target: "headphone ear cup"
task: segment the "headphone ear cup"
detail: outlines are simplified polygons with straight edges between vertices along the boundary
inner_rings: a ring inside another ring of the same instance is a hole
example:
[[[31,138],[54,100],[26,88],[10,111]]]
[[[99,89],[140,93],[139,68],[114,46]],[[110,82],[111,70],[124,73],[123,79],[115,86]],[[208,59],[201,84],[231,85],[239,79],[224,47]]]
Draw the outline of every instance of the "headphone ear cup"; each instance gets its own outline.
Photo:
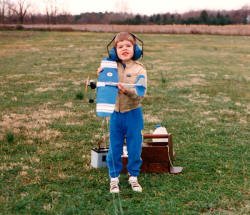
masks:
[[[118,58],[115,47],[114,46],[111,50],[110,48],[109,55],[110,60],[117,61],[118,61]]]
[[[142,49],[138,46],[140,45],[135,44],[134,47],[134,53],[133,60],[137,60],[141,57],[143,53],[142,54]]]

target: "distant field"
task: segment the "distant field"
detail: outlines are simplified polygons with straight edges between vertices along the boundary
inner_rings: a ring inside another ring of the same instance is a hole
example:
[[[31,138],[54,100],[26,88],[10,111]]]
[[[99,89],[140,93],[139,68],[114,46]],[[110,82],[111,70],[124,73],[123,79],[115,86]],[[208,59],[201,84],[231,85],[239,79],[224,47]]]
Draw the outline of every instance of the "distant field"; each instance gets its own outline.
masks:
[[[10,29],[8,30],[14,29],[21,30],[19,29],[32,30],[39,30],[62,31],[74,31],[97,32],[113,32],[126,31],[140,33],[156,33],[179,34],[198,34],[219,35],[235,35],[250,36],[250,24],[246,25],[227,25],[223,26],[203,25],[144,25],[118,25],[96,24],[74,25],[46,25],[42,24],[32,25],[0,25],[0,29]]]
[[[155,34],[137,34],[144,41],[145,45],[143,62],[147,69],[149,78],[147,95],[143,102],[145,121],[144,133],[152,131],[156,123],[161,123],[172,133],[176,155],[175,165],[185,167],[181,175],[160,174],[141,174],[140,181],[144,189],[142,194],[133,193],[128,185],[126,175],[121,175],[121,193],[118,197],[110,195],[107,169],[91,169],[90,164],[90,150],[102,136],[101,121],[95,114],[95,105],[86,103],[88,95],[84,94],[84,81],[88,76],[92,79],[96,78],[96,70],[101,60],[106,54],[106,45],[113,36],[113,33],[22,31],[0,31],[0,191],[0,214],[150,214],[154,215],[177,214],[250,214],[250,184],[249,180],[250,152],[249,142],[250,128],[249,118],[250,108],[250,36],[191,35]]]

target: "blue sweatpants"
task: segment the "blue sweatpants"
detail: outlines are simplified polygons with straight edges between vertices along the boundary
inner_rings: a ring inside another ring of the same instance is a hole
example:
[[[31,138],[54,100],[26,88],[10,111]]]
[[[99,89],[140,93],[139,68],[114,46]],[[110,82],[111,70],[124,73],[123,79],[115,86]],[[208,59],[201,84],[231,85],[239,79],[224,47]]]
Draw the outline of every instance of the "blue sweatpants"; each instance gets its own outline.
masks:
[[[143,117],[142,108],[140,107],[124,113],[114,111],[110,118],[110,138],[109,151],[107,157],[107,164],[109,171],[110,177],[118,177],[123,167],[122,162],[122,158],[124,139],[126,139],[126,142],[128,154],[128,162],[127,167],[128,173],[132,176],[139,176],[140,169],[142,162],[141,156],[142,146],[142,136],[141,132],[144,126],[143,121]]]

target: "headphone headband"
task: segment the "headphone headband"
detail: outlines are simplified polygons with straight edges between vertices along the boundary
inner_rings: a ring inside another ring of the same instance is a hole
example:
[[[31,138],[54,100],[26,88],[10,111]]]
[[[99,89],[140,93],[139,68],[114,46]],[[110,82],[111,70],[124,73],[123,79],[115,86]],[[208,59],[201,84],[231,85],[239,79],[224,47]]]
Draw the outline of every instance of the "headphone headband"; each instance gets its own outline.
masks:
[[[143,41],[134,34],[130,32],[128,32],[133,38],[141,43],[141,49],[138,47],[136,47],[136,51],[139,52],[137,51],[141,52],[139,54],[137,53],[138,56],[136,56],[136,60],[141,57],[143,57]],[[112,50],[116,48],[114,46],[114,48],[110,50],[109,51],[109,47],[113,42],[118,34],[116,34],[113,38],[107,45],[107,50],[109,57],[110,55],[111,51],[113,56],[114,52],[113,54],[114,51],[116,55],[116,51],[114,50]],[[135,46],[138,46],[136,43]]]

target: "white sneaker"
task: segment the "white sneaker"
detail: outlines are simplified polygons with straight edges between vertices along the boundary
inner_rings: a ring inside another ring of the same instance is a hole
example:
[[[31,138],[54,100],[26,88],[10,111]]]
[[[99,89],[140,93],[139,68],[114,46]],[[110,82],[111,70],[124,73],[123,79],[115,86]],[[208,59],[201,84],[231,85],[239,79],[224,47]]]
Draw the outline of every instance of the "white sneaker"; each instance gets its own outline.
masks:
[[[137,177],[133,176],[130,176],[129,179],[129,183],[131,186],[133,191],[138,192],[142,192],[142,188],[140,184],[139,185]]]
[[[119,182],[119,181],[118,177],[114,178],[111,178],[110,183],[110,193],[119,193],[120,189],[119,191],[119,184],[118,186]]]

